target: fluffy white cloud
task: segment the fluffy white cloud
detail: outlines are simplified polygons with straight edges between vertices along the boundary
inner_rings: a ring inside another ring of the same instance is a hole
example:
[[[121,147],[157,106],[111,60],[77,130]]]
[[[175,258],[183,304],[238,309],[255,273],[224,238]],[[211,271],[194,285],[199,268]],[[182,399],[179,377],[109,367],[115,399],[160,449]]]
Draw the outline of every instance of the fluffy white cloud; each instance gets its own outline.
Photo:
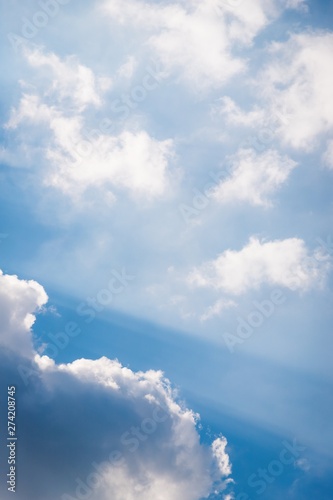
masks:
[[[15,349],[17,353],[23,356],[30,356],[33,348],[30,330],[35,320],[34,312],[37,311],[47,302],[48,298],[42,286],[35,281],[31,280],[20,280],[17,276],[4,274],[0,269],[0,315],[1,319],[0,338],[0,345],[1,349]]]
[[[318,144],[318,136],[331,130],[333,126],[333,101],[331,95],[331,90],[333,86],[333,33],[307,33],[292,35],[288,41],[283,43],[274,43],[271,48],[271,58],[270,62],[257,80],[267,104],[268,114],[278,116],[280,120],[276,130],[284,143],[297,149],[301,149],[306,151],[314,149]]]
[[[116,0],[105,1],[105,10],[115,21],[123,23],[132,23],[147,31],[146,45],[152,50],[155,57],[161,61],[165,75],[177,74],[194,88],[204,88],[219,85],[244,68],[242,61],[231,57],[226,29],[212,8],[207,10],[205,2],[201,7],[186,6],[179,3],[164,5],[132,0],[124,7],[123,2]]]
[[[231,172],[228,178],[220,182],[218,186],[212,192],[213,197],[220,203],[241,202],[246,202],[253,205],[264,206],[272,206],[271,197],[283,183],[285,183],[291,172],[298,165],[294,161],[285,156],[281,156],[276,150],[268,150],[260,154],[253,149],[242,149],[230,158]]]
[[[12,110],[10,118],[6,126],[10,129],[23,128],[24,152],[30,151],[26,156],[34,158],[39,154],[39,161],[43,163],[47,160],[49,165],[41,174],[46,184],[58,188],[75,199],[90,187],[101,189],[106,199],[114,200],[113,188],[121,188],[130,192],[133,196],[150,199],[164,194],[169,184],[168,166],[173,153],[173,140],[157,140],[151,137],[144,130],[124,131],[112,136],[113,124],[110,120],[103,120],[97,128],[87,129],[82,111],[87,103],[99,104],[99,99],[94,89],[92,72],[85,67],[82,78],[78,77],[78,82],[71,82],[76,74],[76,62],[72,68],[72,61],[62,62],[53,54],[45,56],[40,52],[27,52],[28,61],[34,66],[45,65],[52,70],[52,86],[40,89],[40,94],[24,93],[18,107]],[[61,97],[72,95],[76,105],[68,110]],[[52,98],[53,88],[62,99]],[[38,147],[34,146],[38,136]],[[6,151],[1,154],[6,158]],[[62,71],[66,75],[62,79]]]
[[[223,437],[218,438],[212,443],[212,447],[214,454],[217,459],[217,464],[221,474],[224,478],[231,474],[231,467],[228,456],[226,452],[227,441],[225,437],[221,436]]]
[[[103,7],[104,11],[115,21],[122,24],[132,24],[137,29],[142,29],[146,34],[146,44],[163,64],[165,73],[177,75],[194,89],[199,90],[217,87],[225,83],[232,77],[246,68],[246,62],[232,54],[235,45],[251,44],[255,36],[273,19],[277,17],[284,7],[283,2],[271,0],[248,0],[237,7],[233,1],[217,0],[205,0],[201,2],[192,1],[188,2],[182,1],[166,4],[157,4],[152,2],[137,0],[131,0],[125,3],[119,0],[105,0]]]
[[[319,249],[312,254],[308,250],[303,240],[295,238],[262,242],[253,236],[247,245],[239,251],[226,250],[214,260],[207,262],[200,267],[193,270],[188,277],[189,283],[197,286],[214,288],[235,295],[240,295],[252,289],[257,289],[265,284],[282,286],[292,290],[298,290],[302,291],[322,285],[331,266],[330,258]]]
[[[209,494],[214,481],[232,474],[229,459],[225,449],[227,442],[224,437],[215,439],[211,449],[202,447],[196,429],[197,415],[178,404],[169,383],[160,372],[152,371],[135,373],[118,362],[103,358],[94,361],[83,359],[67,364],[57,366],[49,358],[36,355],[36,362],[42,371],[49,389],[58,387],[60,374],[67,374],[66,380],[71,381],[73,377],[82,386],[82,390],[87,393],[95,391],[100,394],[106,404],[111,400],[119,412],[122,405],[130,404],[131,409],[123,417],[128,421],[136,420],[138,432],[128,424],[120,436],[113,435],[110,428],[108,438],[114,445],[121,455],[116,464],[111,460],[103,461],[99,482],[94,488],[89,487],[89,476],[80,478],[91,491],[91,499],[106,500],[111,497],[115,499],[141,500],[173,500],[178,497],[187,500],[198,499]],[[92,467],[90,473],[96,473],[96,468]],[[224,487],[224,483],[219,482],[220,489]]]
[[[91,186],[95,186],[106,191],[114,187],[127,189],[132,195],[153,198],[164,194],[168,185],[168,164],[172,154],[172,140],[159,141],[152,138],[144,131],[134,132],[126,131],[117,136],[102,136],[98,139],[90,143],[89,147],[93,152],[78,162],[73,159],[75,148],[63,148],[48,150],[48,156],[56,166],[46,183],[60,188],[70,194],[73,190],[82,191]]]
[[[199,416],[180,403],[177,395],[161,371],[152,370],[135,372],[118,362],[105,357],[95,360],[79,359],[71,363],[57,365],[50,357],[38,355],[33,349],[31,326],[34,320],[33,312],[47,302],[47,294],[37,282],[21,280],[16,277],[0,274],[1,349],[0,354],[0,378],[6,384],[16,386],[20,396],[20,411],[16,420],[20,430],[20,482],[16,492],[18,500],[33,498],[37,500],[70,500],[81,498],[96,500],[156,500],[197,500],[207,497],[211,491],[223,491],[227,486],[231,468],[226,448],[227,440],[219,436],[211,445],[202,445],[196,427]],[[1,498],[5,498],[7,485],[3,481],[0,487]],[[33,460],[29,459],[32,447],[39,450]]]
[[[272,43],[268,51],[270,60],[252,81],[258,93],[260,100],[258,104],[254,104],[250,110],[245,110],[238,106],[236,102],[228,96],[221,97],[213,109],[213,114],[223,116],[227,124],[236,127],[260,128],[260,133],[267,134],[280,140],[283,146],[290,146],[295,149],[306,152],[317,149],[328,133],[332,134],[333,124],[333,102],[330,90],[333,86],[333,34],[326,32],[307,32],[299,34],[293,34],[286,42]],[[323,161],[330,169],[332,161],[332,147],[329,139],[326,151],[322,156]],[[294,8],[307,6],[301,2],[291,2]]]
[[[30,66],[40,70],[39,79],[45,78],[45,83],[43,82],[47,87],[47,94],[54,97],[64,104],[71,105],[80,110],[85,109],[88,105],[99,106],[102,104],[102,95],[111,85],[111,79],[104,77],[96,78],[91,69],[79,63],[75,56],[68,57],[63,61],[55,53],[46,53],[39,49],[30,49],[24,46],[24,54],[26,59]]]

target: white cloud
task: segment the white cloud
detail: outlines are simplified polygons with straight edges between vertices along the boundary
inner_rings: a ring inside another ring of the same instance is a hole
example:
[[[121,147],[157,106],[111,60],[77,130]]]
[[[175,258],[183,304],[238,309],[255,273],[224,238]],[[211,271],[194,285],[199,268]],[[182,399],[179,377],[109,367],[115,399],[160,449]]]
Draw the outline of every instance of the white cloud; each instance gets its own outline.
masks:
[[[230,39],[234,42],[240,42],[247,45],[251,45],[253,40],[257,34],[279,15],[282,9],[281,2],[273,0],[251,0],[239,2],[240,4],[235,6],[233,0],[229,2],[224,0],[216,0],[208,3],[215,3],[217,10],[220,14],[222,13],[226,16],[225,21]]]
[[[1,348],[0,355],[0,379],[11,385],[15,385],[20,395],[20,409],[24,417],[20,427],[20,456],[23,465],[20,469],[20,487],[16,493],[18,500],[33,498],[37,500],[66,500],[87,495],[92,500],[123,500],[175,500],[198,500],[209,495],[212,489],[221,491],[226,488],[231,469],[224,436],[217,438],[211,446],[201,444],[197,428],[199,416],[179,402],[177,394],[161,371],[152,370],[134,372],[119,362],[105,357],[95,360],[79,359],[67,364],[57,365],[49,356],[40,356],[32,349],[32,333],[30,329],[34,320],[33,312],[47,303],[47,296],[42,286],[34,281],[20,280],[17,276],[0,275]],[[29,459],[32,444],[38,451],[33,461]],[[0,486],[0,494],[2,498],[7,485],[3,482]]]
[[[218,467],[223,478],[224,477],[228,477],[231,473],[231,466],[229,461],[229,457],[226,452],[227,441],[225,437],[221,437],[216,439],[212,444],[213,452],[217,460]]]
[[[188,278],[189,283],[197,286],[214,288],[235,295],[240,295],[252,289],[259,289],[263,284],[283,286],[291,290],[305,291],[313,287],[322,286],[328,272],[331,268],[330,258],[326,256],[318,249],[312,255],[307,248],[303,240],[295,238],[262,242],[253,236],[247,245],[239,251],[226,250],[214,260],[209,261],[192,271]]]
[[[248,0],[237,8],[232,3],[221,0],[205,0],[199,3],[195,1],[170,3],[166,5],[137,0],[131,0],[125,3],[118,0],[106,0],[103,4],[103,10],[109,15],[111,19],[121,24],[132,24],[136,30],[141,29],[145,34],[146,46],[152,50],[155,57],[160,60],[164,67],[165,74],[178,76],[195,90],[207,89],[221,86],[236,74],[245,70],[246,62],[232,53],[235,46],[251,44],[254,38],[272,19],[276,18],[284,7],[283,2],[270,0]]]
[[[43,287],[33,280],[20,280],[17,276],[4,274],[0,269],[0,315],[1,319],[0,340],[0,345],[1,349],[15,349],[17,353],[23,356],[30,356],[32,352],[32,342],[30,330],[35,320],[35,312],[41,309],[48,299]]]
[[[298,149],[308,151],[314,149],[318,144],[318,135],[331,131],[333,126],[333,103],[331,92],[333,85],[333,33],[304,33],[302,34],[292,35],[288,41],[283,43],[274,43],[271,48],[270,62],[257,79],[258,85],[267,101],[267,108],[268,115],[279,116],[280,122],[277,126],[277,131],[284,143]]]
[[[68,62],[62,63],[56,55],[43,56],[41,52],[29,53],[27,57],[30,62],[36,58],[38,62],[33,65],[44,64],[45,57],[55,74],[51,88],[41,89],[40,94],[24,93],[17,109],[13,109],[6,127],[11,130],[20,127],[23,142],[21,156],[29,150],[28,158],[39,155],[38,161],[43,163],[47,160],[48,166],[42,173],[45,184],[56,187],[75,199],[79,198],[89,187],[101,189],[105,198],[115,200],[113,188],[124,189],[135,197],[155,198],[164,194],[167,190],[170,178],[168,170],[170,160],[173,156],[173,140],[156,140],[143,130],[124,131],[114,135],[110,133],[112,122],[106,119],[98,128],[87,129],[82,111],[88,102],[98,104],[99,100],[93,90],[93,79],[91,71],[87,69],[89,77],[87,85],[72,82],[73,73],[69,73],[62,81],[61,72],[67,72]],[[50,94],[55,87],[62,97],[69,92],[72,85],[74,89],[72,94],[79,109],[68,109],[62,101],[50,98]],[[6,159],[8,155],[5,150],[2,154]],[[35,146],[38,137],[38,148]]]
[[[220,114],[225,116],[228,124],[250,127],[256,125],[261,122],[265,121],[265,111],[257,106],[252,110],[247,112],[241,109],[235,102],[235,101],[228,96],[225,96],[219,99],[213,110],[213,114]]]
[[[120,78],[127,80],[131,79],[137,67],[137,61],[133,56],[129,56],[124,64],[118,69],[117,74]]]
[[[287,8],[294,9],[302,11],[307,12],[308,10],[307,0],[287,0],[286,5]]]
[[[6,125],[6,128],[11,129],[17,128],[22,122],[27,121],[34,124],[50,124],[54,132],[60,135],[61,131],[65,138],[69,132],[71,132],[75,125],[76,134],[80,126],[80,119],[76,118],[70,119],[64,116],[54,107],[43,103],[37,95],[29,94],[23,94],[18,108],[12,110],[10,118]]]
[[[232,300],[231,300],[223,298],[218,300],[217,300],[213,305],[208,307],[205,312],[201,315],[200,320],[203,321],[210,319],[215,316],[219,316],[224,310],[234,307],[236,307],[236,303]]]
[[[294,161],[285,156],[281,156],[276,150],[268,150],[262,153],[257,153],[252,149],[240,149],[237,153],[230,158],[231,168],[230,177],[220,182],[218,186],[212,191],[212,195],[219,203],[242,202],[246,202],[254,205],[267,207],[272,205],[271,197],[287,180],[291,172],[298,165]]]
[[[66,144],[59,144],[57,149],[49,149],[47,154],[55,166],[52,173],[47,180],[47,184],[57,187],[70,194],[74,190],[81,192],[90,187],[97,187],[105,191],[112,190],[113,187],[124,188],[136,196],[145,196],[149,198],[154,198],[164,194],[168,185],[168,163],[173,153],[171,140],[159,141],[152,138],[144,131],[134,132],[125,131],[117,136],[102,136],[88,145],[92,153],[78,162],[73,159],[76,151],[73,143],[69,149]],[[77,144],[81,144],[84,139],[80,137]]]
[[[328,166],[327,167],[333,170],[333,139],[332,139],[327,142],[327,145],[326,150],[324,153],[322,158],[324,163]]]
[[[111,79],[104,77],[96,78],[91,69],[79,63],[75,56],[68,57],[63,61],[55,53],[45,53],[39,49],[32,50],[25,47],[24,52],[25,58],[31,67],[41,70],[46,69],[46,74],[41,71],[40,76],[46,78],[47,94],[54,97],[65,104],[69,103],[79,110],[85,109],[88,105],[99,106],[102,104],[102,95],[111,85]]]
[[[230,96],[225,96],[218,100],[212,110],[212,114],[224,116],[227,124],[236,127],[260,128],[262,132],[268,132],[281,141],[282,145],[306,152],[314,150],[320,146],[322,138],[333,131],[333,102],[330,90],[333,86],[333,34],[326,32],[307,32],[299,34],[294,34],[285,42],[273,42],[268,50],[269,62],[257,75],[250,80],[258,93],[260,102],[249,110],[243,110]],[[331,142],[328,141],[327,150],[322,157],[325,164],[330,168],[331,161]],[[306,8],[306,3],[297,2],[291,2],[293,8]]]
[[[165,12],[164,29],[149,39],[149,44],[160,59],[165,71],[170,74],[179,72],[181,78],[194,89],[202,89],[219,86],[228,81],[231,77],[245,69],[245,64],[238,58],[231,56],[227,32],[223,24],[219,22],[217,18],[199,8],[194,13],[188,14],[183,9],[170,16]]]
[[[197,500],[210,492],[212,481],[229,476],[231,472],[229,458],[225,450],[227,442],[224,437],[214,440],[211,449],[201,446],[196,429],[197,416],[187,409],[180,406],[177,402],[168,380],[164,378],[162,372],[152,371],[135,373],[118,362],[103,358],[94,361],[81,359],[69,364],[56,365],[45,356],[40,358],[37,354],[36,361],[42,371],[49,390],[57,387],[59,374],[70,374],[69,381],[73,378],[81,384],[83,392],[97,391],[105,401],[113,400],[115,405],[120,407],[129,403],[133,408],[124,416],[126,420],[136,420],[144,438],[134,438],[129,423],[123,430],[129,434],[122,439],[117,436],[112,436],[123,456],[123,464],[116,466],[109,461],[100,480],[100,485],[93,489],[91,498],[100,500],[112,497],[116,500],[126,499],[131,500],[154,500],[158,497],[162,500],[173,500],[178,497],[187,500]],[[220,481],[220,489],[226,486]],[[106,387],[106,393],[99,387]],[[157,418],[154,423],[155,409]],[[147,426],[148,432],[142,431]]]

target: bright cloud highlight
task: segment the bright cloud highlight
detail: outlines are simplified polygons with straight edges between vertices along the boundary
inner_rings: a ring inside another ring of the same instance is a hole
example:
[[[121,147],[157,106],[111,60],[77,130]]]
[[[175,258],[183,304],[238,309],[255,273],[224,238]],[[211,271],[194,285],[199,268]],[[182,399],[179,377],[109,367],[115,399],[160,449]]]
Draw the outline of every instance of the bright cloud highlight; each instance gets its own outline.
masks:
[[[331,266],[330,257],[323,255],[322,251],[318,250],[311,254],[305,245],[303,240],[296,238],[263,242],[253,236],[247,245],[239,251],[231,250],[226,250],[214,260],[205,263],[191,272],[188,278],[189,283],[201,287],[210,287],[234,295],[240,295],[252,289],[258,289],[265,284],[282,286],[291,290],[303,291],[322,285]]]

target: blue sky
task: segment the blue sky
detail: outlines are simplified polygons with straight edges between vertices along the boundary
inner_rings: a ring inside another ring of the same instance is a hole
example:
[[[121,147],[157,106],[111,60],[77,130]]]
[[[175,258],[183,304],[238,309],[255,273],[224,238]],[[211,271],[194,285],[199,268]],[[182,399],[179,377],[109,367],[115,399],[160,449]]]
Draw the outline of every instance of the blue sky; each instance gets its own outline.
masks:
[[[332,271],[333,73],[332,1],[237,0],[169,1],[118,0],[13,2],[2,5],[1,41],[2,73],[0,169],[0,230],[1,379],[18,387],[21,452],[18,456],[18,500],[84,498],[76,480],[84,481],[86,498],[186,500],[218,499],[231,500],[332,498]],[[119,446],[128,451],[121,438],[131,424],[146,422],[161,404],[169,417],[165,423],[154,420],[152,433],[146,432],[140,447],[119,465],[110,462],[93,488],[87,482],[93,467]],[[256,477],[263,468],[271,472],[268,479]],[[7,498],[7,486],[2,478],[1,498]],[[32,452],[33,437],[40,448],[38,455]],[[285,464],[280,458],[289,453],[293,460]],[[300,450],[285,451],[294,441]],[[36,481],[42,467],[45,478]],[[66,464],[60,458],[67,449]]]

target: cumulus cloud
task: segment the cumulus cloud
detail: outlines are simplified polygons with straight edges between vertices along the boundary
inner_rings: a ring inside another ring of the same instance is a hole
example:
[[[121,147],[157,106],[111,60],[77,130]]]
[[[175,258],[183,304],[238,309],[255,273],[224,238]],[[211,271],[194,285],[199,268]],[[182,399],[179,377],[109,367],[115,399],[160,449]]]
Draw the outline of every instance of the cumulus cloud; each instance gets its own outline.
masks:
[[[89,105],[98,106],[102,105],[102,98],[103,94],[111,85],[111,79],[104,77],[96,77],[91,69],[81,64],[75,56],[70,56],[62,60],[54,53],[47,53],[37,48],[31,49],[25,46],[23,50],[26,59],[30,66],[37,69],[46,71],[41,71],[39,75],[45,78],[45,84],[47,87],[47,94],[54,97],[65,104],[69,104],[82,111]]]
[[[164,194],[169,184],[168,166],[173,154],[173,140],[156,140],[143,130],[125,130],[114,135],[113,128],[114,124],[108,119],[102,120],[98,128],[87,129],[83,109],[88,103],[97,105],[101,102],[99,96],[95,91],[93,72],[83,67],[80,77],[80,65],[71,59],[63,62],[53,54],[43,55],[41,51],[27,52],[27,61],[35,67],[45,66],[52,71],[52,84],[34,93],[28,92],[24,93],[17,108],[12,110],[6,129],[15,130],[19,128],[24,132],[24,154],[30,146],[30,156],[48,165],[42,173],[46,185],[55,187],[72,197],[77,198],[90,187],[97,188],[110,195],[109,199],[114,200],[114,188],[126,189],[133,196],[151,199]],[[68,109],[62,100],[70,95],[76,106]],[[38,148],[35,144],[38,136]]]
[[[217,459],[217,465],[223,477],[228,477],[231,473],[231,467],[227,453],[226,455],[226,450],[227,442],[226,438],[222,436],[222,437],[216,439],[212,444],[213,452]]]
[[[103,10],[114,21],[121,24],[132,24],[136,30],[141,29],[145,35],[145,44],[161,62],[167,75],[173,75],[190,85],[191,88],[197,90],[208,89],[221,86],[236,74],[245,70],[247,62],[234,54],[232,49],[236,46],[248,46],[259,32],[285,8],[284,2],[269,0],[249,0],[237,8],[233,2],[227,2],[223,0],[205,0],[199,3],[194,1],[186,2],[182,1],[166,4],[137,0],[130,0],[125,4],[119,0],[105,0],[103,4]]]
[[[48,299],[47,295],[42,286],[35,281],[31,280],[20,280],[17,276],[4,274],[0,269],[0,314],[1,320],[0,343],[1,349],[13,349],[22,356],[31,356],[33,347],[30,333],[30,329],[34,323],[35,319],[34,313],[42,308]]]
[[[225,96],[219,99],[212,109],[213,114],[223,116],[227,124],[236,127],[260,128],[262,132],[266,132],[278,139],[283,146],[291,147],[298,151],[308,152],[316,149],[327,136],[332,134],[333,124],[333,103],[330,90],[333,85],[333,33],[316,31],[297,34],[292,34],[286,42],[273,42],[268,49],[269,61],[258,73],[256,77],[251,79],[260,99],[259,104],[254,104],[250,110],[243,109],[229,96]],[[322,156],[323,163],[331,169],[332,157],[331,140],[328,140],[326,150]],[[298,2],[291,2],[294,8],[306,7],[306,3]]]
[[[308,151],[314,149],[318,144],[318,135],[331,131],[333,126],[333,101],[331,97],[331,89],[333,85],[333,33],[312,32],[292,35],[287,42],[275,43],[271,46],[271,60],[258,79],[259,85],[268,104],[268,113],[281,117],[276,130],[284,143],[296,149]]]
[[[94,500],[156,500],[198,500],[209,496],[211,491],[223,491],[227,486],[231,468],[226,448],[227,442],[223,436],[217,438],[210,446],[201,444],[196,426],[199,416],[185,406],[161,371],[134,372],[119,362],[105,357],[95,360],[79,359],[70,363],[57,365],[50,357],[38,355],[32,348],[31,329],[34,311],[47,303],[46,293],[38,283],[0,274],[0,301],[1,319],[0,377],[7,385],[16,385],[21,400],[16,422],[20,431],[19,479],[16,496],[20,500],[31,498],[35,500],[76,500],[87,498]],[[0,486],[1,498],[9,498],[6,486],[3,481]]]
[[[113,187],[124,188],[135,196],[143,196],[154,198],[164,194],[168,185],[168,162],[173,153],[171,140],[159,141],[149,136],[145,131],[133,132],[126,131],[116,136],[102,136],[91,144],[92,154],[80,161],[77,167],[77,161],[73,160],[73,149],[69,150],[65,147],[57,150],[48,150],[48,156],[57,165],[46,182],[69,193],[75,185],[77,189],[83,190],[91,186],[96,186],[105,190],[108,186],[111,192]]]
[[[220,182],[218,186],[213,190],[212,195],[219,203],[240,202],[245,202],[254,205],[267,207],[272,205],[271,197],[287,180],[293,169],[297,166],[296,162],[285,156],[281,156],[276,150],[268,150],[260,154],[252,149],[240,149],[237,153],[230,158],[231,172],[228,178]]]
[[[215,478],[228,476],[231,472],[228,456],[215,441],[212,449],[201,447],[196,428],[196,415],[186,408],[179,405],[169,383],[160,372],[152,371],[135,373],[118,362],[103,358],[94,361],[82,359],[66,365],[56,365],[46,357],[42,358],[36,355],[36,361],[42,372],[42,377],[54,398],[58,397],[60,383],[65,380],[67,386],[80,387],[81,397],[74,397],[73,404],[81,406],[84,398],[92,398],[95,405],[98,395],[102,400],[98,407],[101,414],[96,416],[99,430],[90,429],[97,424],[88,420],[85,425],[86,444],[90,455],[86,465],[92,468],[87,475],[81,474],[71,487],[75,490],[82,481],[91,492],[91,498],[101,500],[109,498],[135,500],[154,500],[158,498],[172,500],[176,498],[198,499],[209,494],[213,478],[206,471],[218,468],[219,473]],[[89,474],[96,474],[97,467],[92,462],[99,465],[99,477],[94,482]],[[104,414],[102,404],[115,415]],[[115,419],[122,417],[120,422]],[[74,494],[69,490],[68,495]]]
[[[132,23],[147,31],[146,45],[159,60],[162,64],[166,75],[179,73],[181,78],[196,88],[204,88],[217,85],[228,80],[232,76],[243,69],[244,65],[240,59],[231,57],[227,35],[226,31],[219,21],[215,13],[201,7],[195,8],[191,7],[187,8],[180,3],[176,3],[167,5],[155,4],[133,0],[126,3],[126,8],[119,0],[111,0],[104,3],[104,9],[111,18],[120,23]]]
[[[210,287],[234,295],[240,295],[252,289],[258,289],[264,284],[281,286],[293,290],[303,291],[315,287],[322,286],[331,266],[330,258],[319,249],[311,254],[302,239],[294,238],[264,242],[252,237],[247,245],[239,251],[231,250],[226,250],[214,260],[205,263],[192,271],[188,277],[189,284],[202,287]]]

